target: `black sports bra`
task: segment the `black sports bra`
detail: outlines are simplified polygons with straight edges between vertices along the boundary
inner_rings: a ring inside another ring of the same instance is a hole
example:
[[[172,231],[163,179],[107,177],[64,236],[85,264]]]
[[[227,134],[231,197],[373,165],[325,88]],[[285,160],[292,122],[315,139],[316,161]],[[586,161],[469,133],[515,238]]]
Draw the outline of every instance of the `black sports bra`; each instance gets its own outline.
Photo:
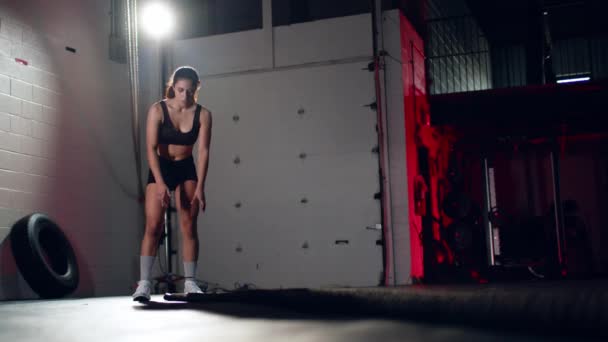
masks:
[[[170,119],[168,109],[166,104],[164,101],[160,101],[163,112],[163,123],[160,124],[158,135],[158,143],[161,144],[184,145],[194,145],[198,137],[200,126],[200,119],[201,105],[197,105],[194,117],[192,129],[186,133],[181,132],[178,128],[174,127]]]

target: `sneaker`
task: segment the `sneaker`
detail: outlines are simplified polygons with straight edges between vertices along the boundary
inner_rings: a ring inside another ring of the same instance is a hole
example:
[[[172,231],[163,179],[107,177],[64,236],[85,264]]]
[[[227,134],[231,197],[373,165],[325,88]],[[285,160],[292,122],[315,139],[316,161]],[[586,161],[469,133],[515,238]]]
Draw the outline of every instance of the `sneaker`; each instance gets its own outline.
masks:
[[[188,294],[189,293],[204,293],[194,280],[185,280],[184,285],[184,293]]]
[[[140,280],[134,294],[132,296],[134,301],[143,302],[147,302],[150,300],[151,286],[151,282],[148,280]]]

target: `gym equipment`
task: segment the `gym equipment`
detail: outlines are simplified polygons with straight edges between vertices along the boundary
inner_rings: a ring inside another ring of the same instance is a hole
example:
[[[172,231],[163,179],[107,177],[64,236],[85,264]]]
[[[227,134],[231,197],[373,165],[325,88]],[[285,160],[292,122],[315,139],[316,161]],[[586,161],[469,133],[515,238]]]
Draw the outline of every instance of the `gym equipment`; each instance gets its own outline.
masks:
[[[19,270],[32,289],[43,298],[59,298],[70,294],[77,288],[79,281],[79,271],[74,251],[68,240],[57,224],[44,214],[40,213],[34,213],[20,219],[13,225],[9,236],[13,255]]]

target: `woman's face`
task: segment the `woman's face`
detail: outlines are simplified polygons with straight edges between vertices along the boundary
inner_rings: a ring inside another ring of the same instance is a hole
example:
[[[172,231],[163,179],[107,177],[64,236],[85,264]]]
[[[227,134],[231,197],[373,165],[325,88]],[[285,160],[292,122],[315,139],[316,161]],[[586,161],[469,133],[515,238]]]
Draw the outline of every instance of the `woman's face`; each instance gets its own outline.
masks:
[[[195,86],[191,80],[187,79],[178,79],[173,86],[174,91],[175,95],[175,99],[179,101],[184,103],[189,102],[189,100],[193,99],[195,91]]]

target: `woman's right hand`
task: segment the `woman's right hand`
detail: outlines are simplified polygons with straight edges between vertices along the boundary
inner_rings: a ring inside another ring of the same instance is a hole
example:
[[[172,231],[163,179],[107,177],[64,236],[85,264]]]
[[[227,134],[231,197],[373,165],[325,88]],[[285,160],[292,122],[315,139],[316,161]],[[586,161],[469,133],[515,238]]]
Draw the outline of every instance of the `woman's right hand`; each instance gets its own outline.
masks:
[[[170,194],[169,190],[165,184],[158,184],[156,191],[157,199],[160,200],[162,208],[168,207],[170,199]]]

